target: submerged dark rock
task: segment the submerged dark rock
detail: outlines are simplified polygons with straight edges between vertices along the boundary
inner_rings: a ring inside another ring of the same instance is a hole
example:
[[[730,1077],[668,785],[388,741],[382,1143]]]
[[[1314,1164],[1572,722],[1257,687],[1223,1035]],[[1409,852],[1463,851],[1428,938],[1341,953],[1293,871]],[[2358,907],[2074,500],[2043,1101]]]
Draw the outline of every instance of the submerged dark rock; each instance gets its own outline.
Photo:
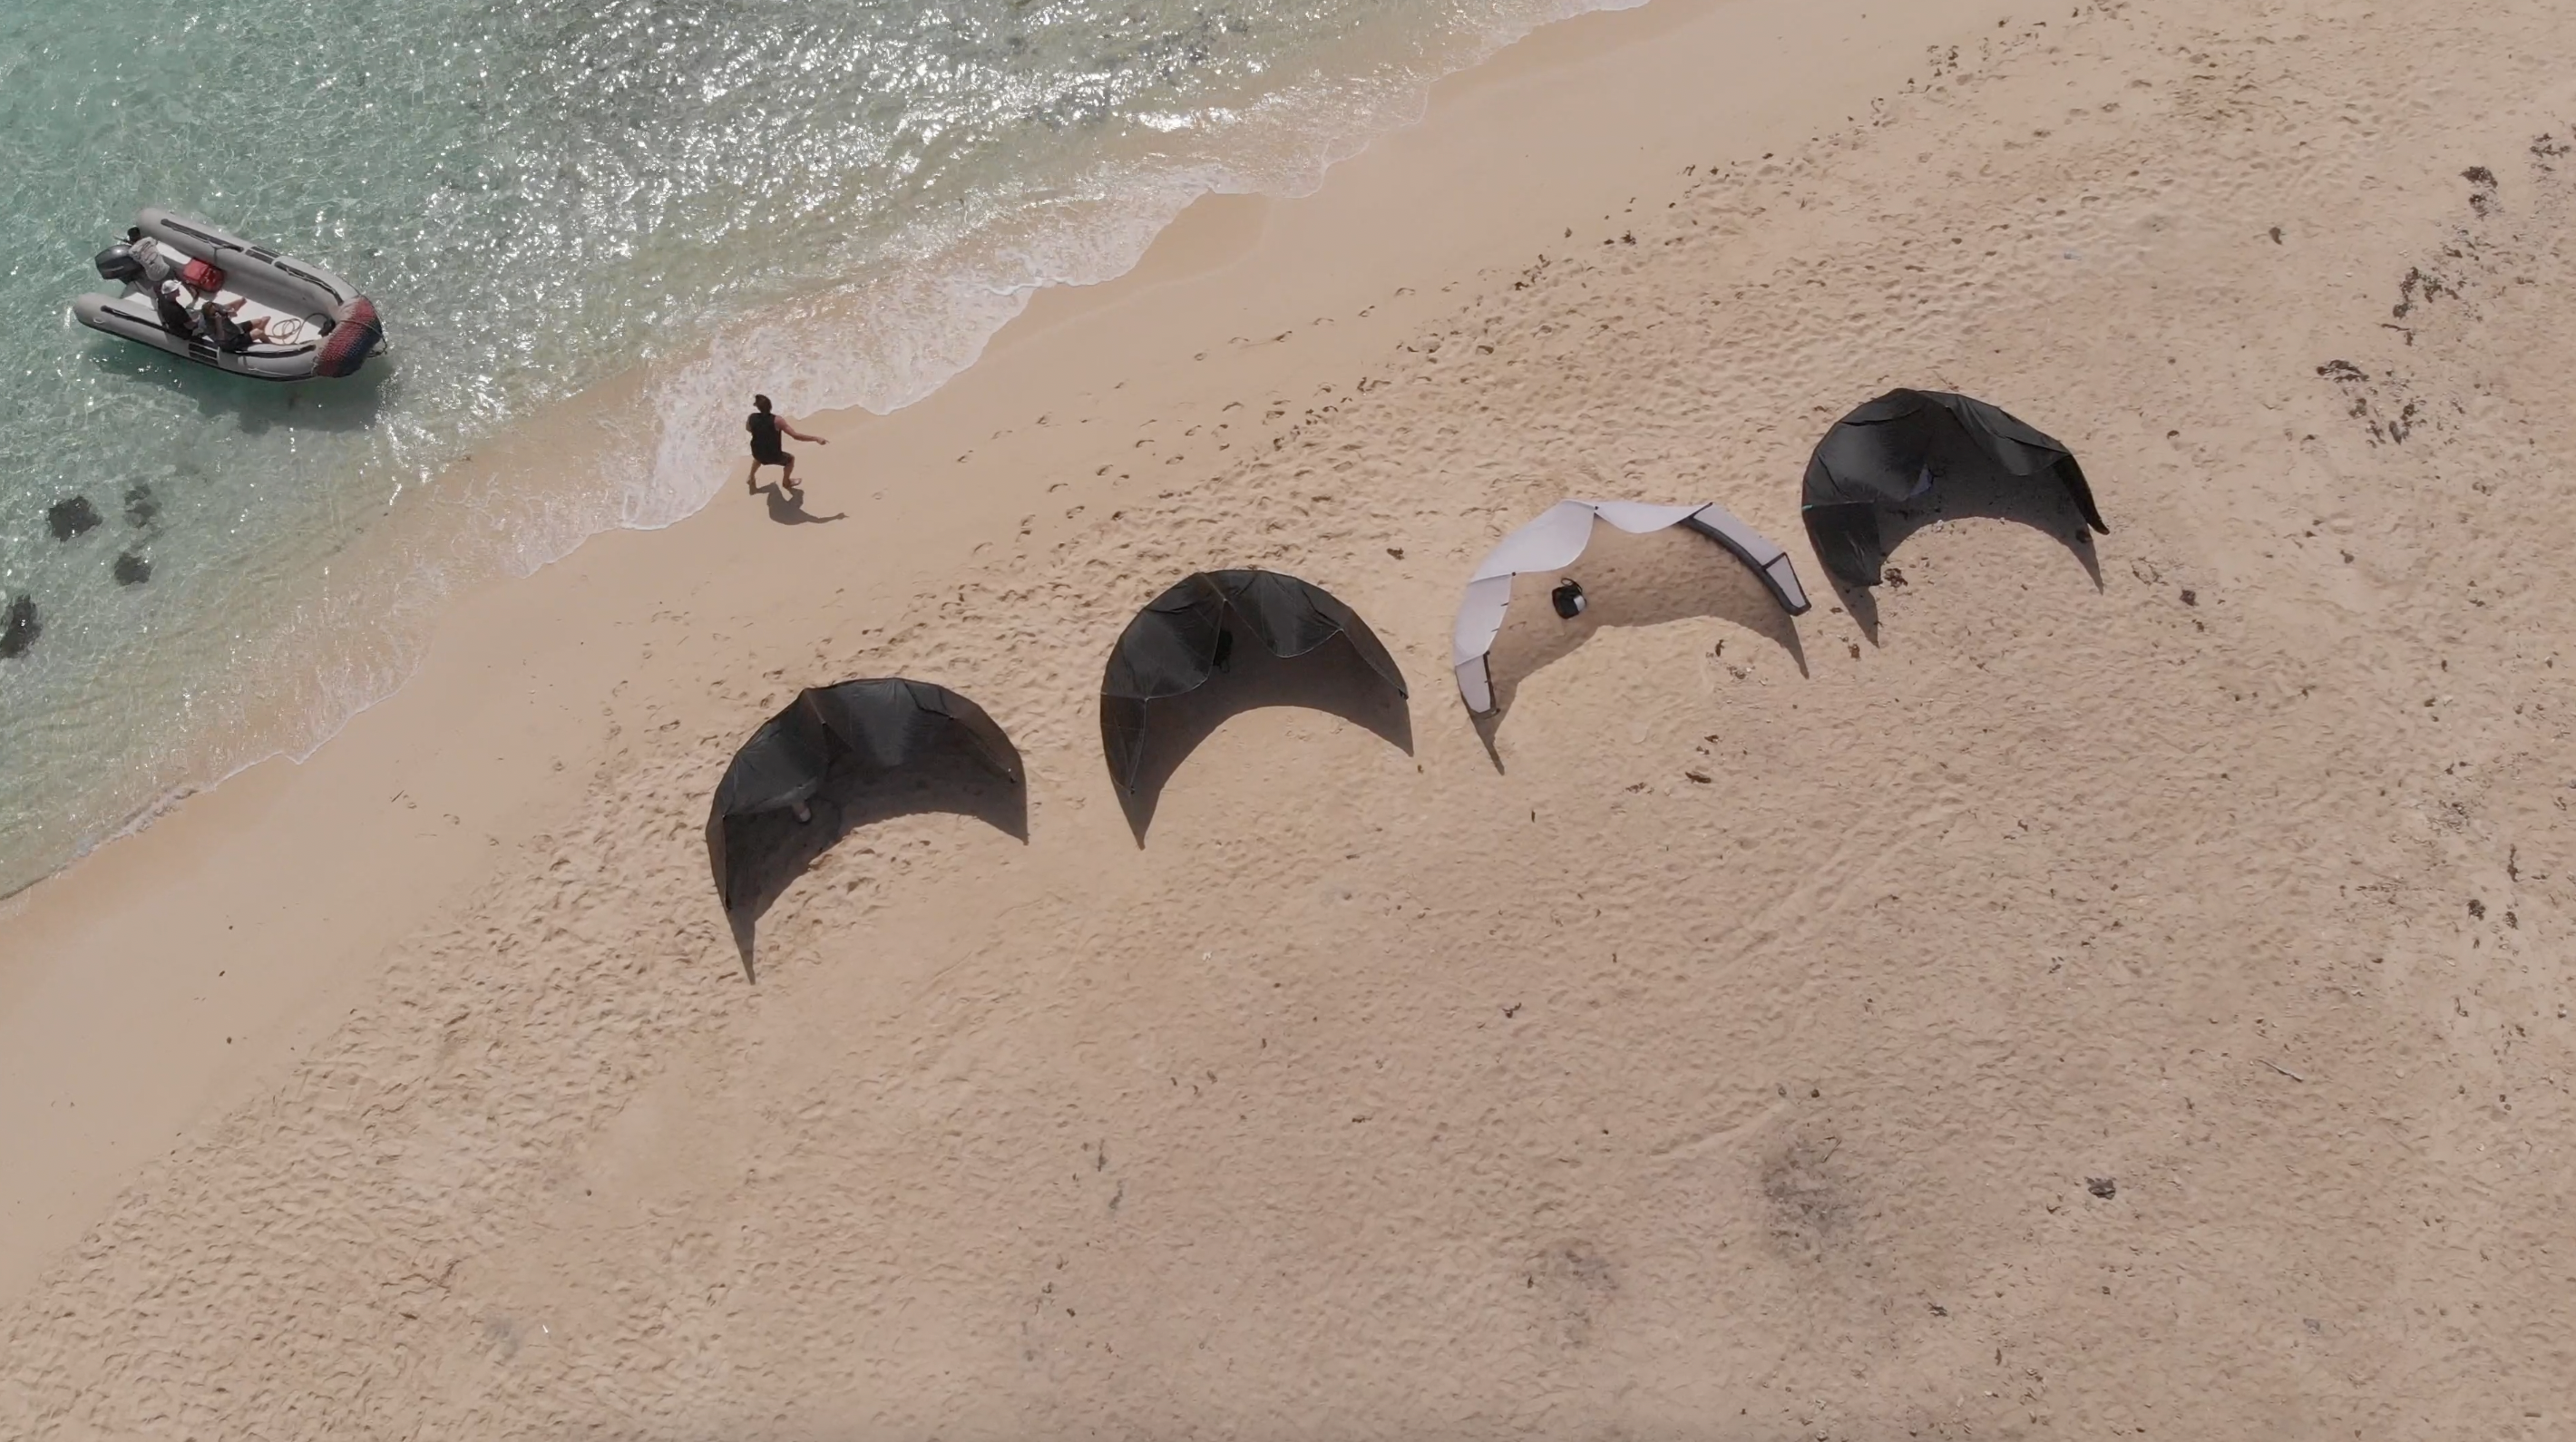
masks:
[[[140,528],[149,525],[158,517],[161,507],[148,484],[138,483],[125,491],[125,518],[129,525]]]
[[[48,511],[48,521],[53,537],[58,541],[66,541],[97,526],[101,519],[94,505],[85,496],[74,496],[56,502]]]
[[[32,597],[22,593],[11,600],[5,612],[0,614],[0,659],[13,658],[24,654],[38,638],[42,628]]]
[[[121,586],[131,586],[148,582],[151,572],[151,566],[148,559],[132,551],[120,553],[114,564],[113,573],[116,580]]]

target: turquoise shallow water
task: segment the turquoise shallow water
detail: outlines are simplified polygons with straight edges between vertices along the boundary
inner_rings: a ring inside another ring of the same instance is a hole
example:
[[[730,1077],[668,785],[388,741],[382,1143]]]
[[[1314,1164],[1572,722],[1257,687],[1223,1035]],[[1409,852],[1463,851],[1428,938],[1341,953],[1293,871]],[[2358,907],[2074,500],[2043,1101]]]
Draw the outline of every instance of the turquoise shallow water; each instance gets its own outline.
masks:
[[[733,460],[744,393],[767,388],[791,411],[909,404],[964,367],[1037,286],[1113,277],[1188,200],[1212,190],[1297,192],[1330,160],[1416,112],[1430,80],[1581,4],[1570,0],[596,0],[228,0],[195,8],[15,0],[0,23],[0,599],[19,619],[0,659],[0,895],[35,880],[175,794],[277,752],[301,753],[400,682],[436,602],[462,580],[535,567],[614,525],[664,525],[703,504]],[[68,301],[97,284],[88,260],[146,204],[167,205],[335,269],[379,301],[395,356],[355,382],[280,387],[223,376],[79,328]],[[505,484],[467,485],[449,467],[507,429],[639,365],[647,379],[622,413],[600,415],[598,454]]]

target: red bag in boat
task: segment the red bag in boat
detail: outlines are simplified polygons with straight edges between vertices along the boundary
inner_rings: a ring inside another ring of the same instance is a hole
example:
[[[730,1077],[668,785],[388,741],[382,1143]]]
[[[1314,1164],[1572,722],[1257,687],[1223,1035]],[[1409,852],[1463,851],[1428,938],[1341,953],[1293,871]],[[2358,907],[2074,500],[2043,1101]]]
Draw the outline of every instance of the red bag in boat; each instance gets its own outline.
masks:
[[[184,286],[202,296],[211,296],[220,290],[226,273],[202,259],[190,259],[183,268],[179,277]]]

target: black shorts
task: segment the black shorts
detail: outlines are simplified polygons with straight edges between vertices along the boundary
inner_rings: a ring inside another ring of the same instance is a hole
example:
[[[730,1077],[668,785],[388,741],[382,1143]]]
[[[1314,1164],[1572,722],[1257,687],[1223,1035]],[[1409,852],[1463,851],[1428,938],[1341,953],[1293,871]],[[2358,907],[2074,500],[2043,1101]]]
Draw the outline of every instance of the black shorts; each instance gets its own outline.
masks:
[[[772,448],[766,451],[755,448],[751,454],[756,466],[786,466],[792,463],[792,456],[782,448]]]

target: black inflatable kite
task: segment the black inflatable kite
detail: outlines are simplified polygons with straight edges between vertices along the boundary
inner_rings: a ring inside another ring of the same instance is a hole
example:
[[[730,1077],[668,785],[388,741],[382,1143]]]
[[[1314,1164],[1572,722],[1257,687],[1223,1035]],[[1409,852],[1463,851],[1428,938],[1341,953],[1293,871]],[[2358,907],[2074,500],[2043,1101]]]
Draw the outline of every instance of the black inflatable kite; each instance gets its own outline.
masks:
[[[1896,389],[1856,408],[1833,426],[1813,451],[1803,482],[1802,511],[1815,552],[1833,575],[1854,588],[1877,585],[1887,556],[1878,528],[1878,508],[1916,501],[1953,474],[1981,469],[1998,470],[2017,478],[2056,477],[2093,531],[2108,534],[2078,461],[2065,446],[1991,404],[1953,393]]]
[[[781,824],[826,791],[861,789],[953,745],[1016,787],[1023,779],[1018,755],[1008,738],[978,705],[941,686],[902,678],[877,678],[803,690],[790,705],[761,726],[737,753],[716,790],[706,831],[712,868],[721,899],[729,911],[750,894],[751,871],[747,831],[756,826]]]
[[[1195,573],[1172,586],[1132,620],[1113,648],[1102,683],[1101,728],[1111,778],[1123,792],[1135,792],[1146,750],[1153,703],[1191,693],[1228,667],[1237,645],[1249,640],[1282,660],[1308,655],[1338,638],[1401,698],[1410,694],[1399,668],[1369,628],[1351,609],[1321,589],[1290,575],[1255,569]]]

